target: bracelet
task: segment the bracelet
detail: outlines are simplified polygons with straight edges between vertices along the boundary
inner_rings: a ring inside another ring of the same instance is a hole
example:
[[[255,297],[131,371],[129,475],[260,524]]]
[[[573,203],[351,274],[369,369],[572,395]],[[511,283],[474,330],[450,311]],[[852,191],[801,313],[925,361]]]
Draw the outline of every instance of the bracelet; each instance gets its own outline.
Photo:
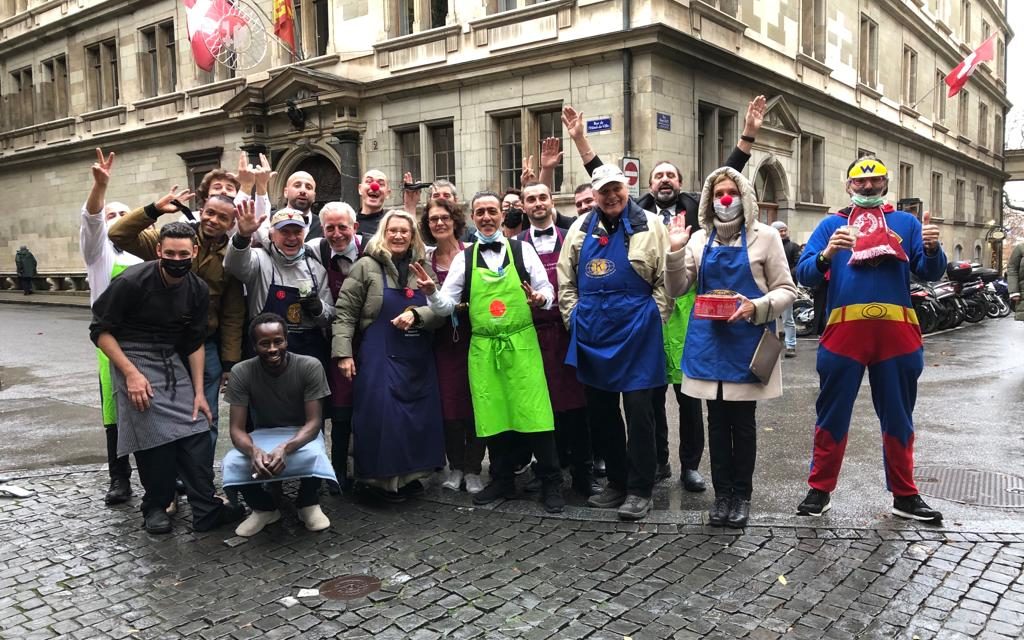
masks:
[[[749,143],[754,143],[755,141],[755,137],[753,136],[741,135],[740,138],[743,141]]]

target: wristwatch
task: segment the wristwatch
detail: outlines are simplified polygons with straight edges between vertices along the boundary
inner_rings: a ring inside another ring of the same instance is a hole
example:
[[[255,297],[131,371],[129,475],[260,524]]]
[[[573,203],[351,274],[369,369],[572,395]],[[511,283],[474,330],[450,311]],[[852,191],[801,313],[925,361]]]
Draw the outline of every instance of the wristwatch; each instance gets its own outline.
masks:
[[[819,253],[816,259],[816,265],[818,269],[822,274],[828,271],[831,265],[831,260],[825,256],[823,252],[819,252]]]

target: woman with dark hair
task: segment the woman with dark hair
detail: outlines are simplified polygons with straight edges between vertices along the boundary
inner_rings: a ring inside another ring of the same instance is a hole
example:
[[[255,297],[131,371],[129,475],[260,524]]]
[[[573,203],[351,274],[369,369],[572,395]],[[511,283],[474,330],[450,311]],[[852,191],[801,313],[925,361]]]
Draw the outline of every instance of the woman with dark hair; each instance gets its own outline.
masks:
[[[480,476],[485,448],[484,442],[476,437],[468,377],[469,340],[470,336],[468,311],[464,309],[452,314],[446,324],[435,332],[434,351],[444,420],[445,448],[450,470],[441,486],[457,492],[464,482],[468,493],[477,493],[484,487]],[[443,284],[452,261],[466,247],[460,240],[466,228],[465,218],[460,208],[448,199],[433,199],[426,206],[420,220],[420,228],[425,241],[436,246],[426,247],[426,258],[436,275],[439,284]]]

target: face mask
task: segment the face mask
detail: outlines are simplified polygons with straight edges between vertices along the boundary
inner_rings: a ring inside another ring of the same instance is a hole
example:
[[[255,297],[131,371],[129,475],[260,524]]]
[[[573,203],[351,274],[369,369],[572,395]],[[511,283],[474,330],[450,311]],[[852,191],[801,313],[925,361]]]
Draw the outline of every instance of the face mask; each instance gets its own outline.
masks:
[[[876,208],[881,206],[884,202],[883,196],[879,195],[864,195],[856,193],[851,195],[851,201],[860,208]]]
[[[743,211],[742,201],[739,197],[735,198],[726,194],[720,199],[714,201],[713,204],[716,218],[721,221],[728,222],[740,216]]]
[[[192,262],[192,258],[188,258],[175,260],[173,259],[161,258],[160,263],[163,270],[170,276],[176,278],[181,278],[188,274],[191,268]]]
[[[281,259],[285,265],[292,265],[303,259],[305,254],[305,245],[302,245],[297,253],[293,256],[288,256],[279,250],[276,246],[272,244],[273,249]]]
[[[484,235],[481,231],[477,230],[476,235],[480,239],[482,243],[486,243],[497,242],[504,238],[503,234],[500,228],[494,232],[496,233],[489,236]]]

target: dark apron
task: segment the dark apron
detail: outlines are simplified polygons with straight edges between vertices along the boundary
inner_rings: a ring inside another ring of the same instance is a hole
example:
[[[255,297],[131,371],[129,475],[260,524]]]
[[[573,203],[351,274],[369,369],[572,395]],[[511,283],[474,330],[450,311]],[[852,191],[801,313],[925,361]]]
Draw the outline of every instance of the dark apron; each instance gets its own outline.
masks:
[[[532,311],[553,410],[555,413],[586,407],[584,388],[577,378],[576,370],[565,363],[570,341],[569,331],[565,328],[557,302],[558,281],[557,265],[564,238],[562,230],[555,227],[555,248],[550,254],[538,255],[556,295],[555,301],[550,309],[534,307]],[[531,228],[526,234],[526,241],[535,246]]]
[[[660,387],[666,384],[664,345],[660,313],[652,294],[654,287],[636,273],[629,262],[626,238],[632,231],[627,215],[624,210],[618,232],[610,235],[605,247],[593,236],[599,215],[592,215],[582,244],[577,272],[578,302],[572,314],[570,328],[570,341],[566,363],[576,367],[579,383],[607,391],[622,392]]]
[[[729,322],[694,317],[691,312],[681,363],[683,373],[689,378],[736,383],[754,383],[760,381],[748,370],[751,360],[765,328],[745,321]],[[698,275],[697,295],[716,289],[732,290],[750,299],[760,298],[764,293],[758,287],[750,267],[745,226],[741,230],[741,246],[713,246],[717,231],[712,231],[704,248]],[[768,324],[771,331],[775,332],[775,321]]]
[[[321,327],[300,327],[302,314],[299,291],[297,287],[276,284],[276,269],[272,265],[271,272],[272,278],[262,312],[278,314],[286,320],[288,335],[288,351],[317,358],[327,370],[330,346]],[[308,255],[305,259],[312,284],[313,294],[320,290],[313,271],[308,265]]]
[[[415,328],[403,332],[390,323],[409,306],[426,306],[426,299],[422,292],[388,287],[386,273],[381,265],[383,284],[382,304],[378,316],[364,332],[358,353],[356,375],[354,381],[354,403],[352,423],[354,443],[355,476],[361,479],[382,479],[445,467],[445,458],[442,415],[433,350],[433,332]]]
[[[468,311],[454,311],[445,326],[435,332],[434,350],[443,416],[446,421],[473,420],[472,402],[469,385],[468,370],[469,348],[471,332],[469,325]],[[438,279],[438,287],[442,286],[447,276],[447,271],[438,271],[436,260],[432,255],[432,267]],[[465,246],[460,242],[460,252]]]
[[[353,406],[353,382],[344,377],[337,365],[337,361],[333,360],[327,368],[327,376],[331,395],[329,399],[330,406],[340,408]],[[346,277],[344,273],[329,263],[330,258],[328,256],[328,264],[324,264],[328,277],[328,284],[334,301],[337,301],[338,295]],[[356,242],[357,250],[357,256],[361,254],[359,250],[359,236],[354,236],[352,242]],[[353,346],[357,348],[354,342]]]

